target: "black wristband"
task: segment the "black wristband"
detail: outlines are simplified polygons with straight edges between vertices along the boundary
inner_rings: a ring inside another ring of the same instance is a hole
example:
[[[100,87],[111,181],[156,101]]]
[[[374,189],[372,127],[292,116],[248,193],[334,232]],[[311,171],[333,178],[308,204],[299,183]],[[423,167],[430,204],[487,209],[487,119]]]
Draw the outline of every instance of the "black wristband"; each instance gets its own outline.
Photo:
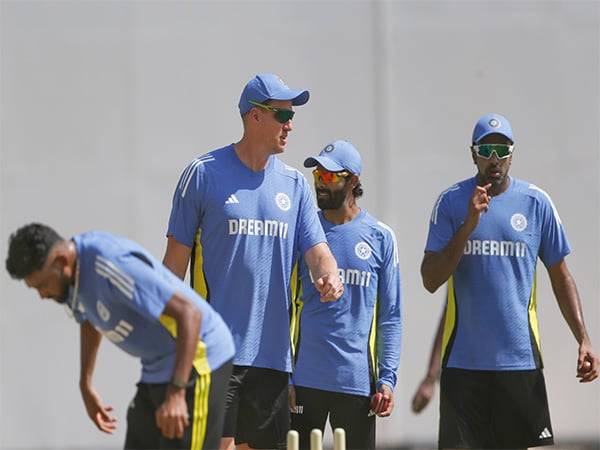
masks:
[[[186,389],[187,387],[187,383],[181,380],[180,380],[173,378],[170,382],[169,384],[174,387],[178,389]]]

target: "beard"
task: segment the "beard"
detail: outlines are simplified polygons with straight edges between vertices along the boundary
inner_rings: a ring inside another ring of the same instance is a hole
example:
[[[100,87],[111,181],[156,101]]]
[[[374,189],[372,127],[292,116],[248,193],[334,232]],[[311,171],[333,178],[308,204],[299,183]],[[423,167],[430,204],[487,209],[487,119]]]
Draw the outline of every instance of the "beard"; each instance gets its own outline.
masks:
[[[336,191],[332,191],[325,189],[316,189],[317,197],[317,201],[318,207],[322,210],[332,210],[339,209],[343,204],[345,200],[346,194],[342,189]]]
[[[497,188],[502,186],[506,178],[506,173],[497,167],[493,168],[489,168],[485,173],[485,179],[486,183],[491,183],[493,187]],[[492,176],[493,171],[497,172],[497,176]]]
[[[60,291],[54,299],[54,300],[60,304],[65,304],[68,299],[70,295],[70,287],[71,287],[68,279],[61,274],[60,283]]]

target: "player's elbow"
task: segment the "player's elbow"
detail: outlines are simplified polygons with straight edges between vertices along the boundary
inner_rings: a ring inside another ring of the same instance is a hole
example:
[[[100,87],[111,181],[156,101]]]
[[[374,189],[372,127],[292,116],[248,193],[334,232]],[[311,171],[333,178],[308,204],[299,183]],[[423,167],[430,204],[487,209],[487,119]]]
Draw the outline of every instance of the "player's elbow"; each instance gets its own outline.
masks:
[[[425,289],[431,294],[435,294],[435,291],[437,291],[437,286],[436,286],[432,284],[428,284],[425,282],[423,282],[423,286],[425,286]]]
[[[177,323],[178,328],[181,327],[187,329],[198,329],[202,320],[202,313],[198,306],[193,302],[179,293],[175,293],[169,301],[164,309],[163,313],[173,318]]]
[[[423,285],[428,292],[434,294],[439,287],[441,285],[428,273],[422,268],[421,271],[422,281]]]
[[[423,285],[428,292],[433,293],[437,290],[442,283],[439,283],[435,274],[434,267],[431,261],[430,255],[426,254],[421,265],[420,271]]]
[[[202,320],[202,313],[199,308],[192,304],[191,303],[188,309],[187,316],[194,325],[199,327]]]

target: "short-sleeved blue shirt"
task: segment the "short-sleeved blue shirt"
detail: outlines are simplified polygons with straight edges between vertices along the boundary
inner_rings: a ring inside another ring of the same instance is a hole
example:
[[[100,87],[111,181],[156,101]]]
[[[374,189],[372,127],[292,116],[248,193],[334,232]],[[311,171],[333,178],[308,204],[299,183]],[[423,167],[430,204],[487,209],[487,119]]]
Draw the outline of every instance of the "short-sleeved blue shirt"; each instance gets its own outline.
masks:
[[[197,158],[185,168],[175,191],[167,235],[192,249],[191,279],[193,287],[220,313],[230,329],[236,345],[235,364],[291,371],[289,322],[290,284],[292,268],[296,258],[318,243],[326,241],[308,183],[301,173],[285,164],[275,156],[271,156],[264,170],[256,172],[251,170],[239,160],[232,144]]]
[[[234,356],[234,347],[231,335],[219,314],[184,282],[178,278],[143,248],[133,241],[104,232],[92,231],[72,237],[77,249],[79,272],[78,290],[73,313],[78,322],[88,321],[107,338],[128,353],[141,359],[142,365],[141,381],[149,383],[167,383],[172,377],[175,362],[176,340],[176,324],[174,319],[164,314],[163,310],[173,294],[178,293],[193,303],[202,313],[198,347],[193,365],[201,375],[217,369]],[[72,305],[73,298],[67,304]]]
[[[536,186],[511,177],[509,187],[505,192],[492,198],[487,212],[481,215],[478,225],[469,237],[459,264],[448,282],[448,303],[443,341],[443,366],[479,370],[524,370],[542,367],[536,307],[536,266],[538,256],[547,268],[560,261],[571,251],[558,213],[548,194]],[[445,190],[439,197],[432,211],[427,242],[425,250],[432,252],[442,251],[462,224],[467,213],[468,203],[476,185],[476,177],[463,181]]]

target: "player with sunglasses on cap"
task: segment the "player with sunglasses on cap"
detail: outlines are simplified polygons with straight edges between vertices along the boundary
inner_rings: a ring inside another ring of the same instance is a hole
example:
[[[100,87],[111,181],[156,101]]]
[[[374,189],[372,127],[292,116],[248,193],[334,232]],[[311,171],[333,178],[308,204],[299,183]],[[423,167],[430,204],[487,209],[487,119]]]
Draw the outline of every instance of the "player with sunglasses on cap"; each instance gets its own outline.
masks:
[[[284,446],[289,425],[288,384],[291,368],[289,321],[291,271],[298,257],[304,259],[314,276],[315,287],[324,302],[337,300],[343,291],[336,263],[330,251],[312,199],[309,184],[301,173],[283,163],[276,155],[283,152],[292,129],[293,107],[305,104],[309,98],[309,91],[291,89],[275,74],[258,74],[246,84],[238,104],[245,132],[240,141],[198,157],[185,168],[175,190],[167,234],[168,242],[163,263],[182,279],[191,260],[190,274],[193,287],[206,298],[229,326],[235,342],[236,352],[227,400],[222,448],[276,448]]]
[[[324,431],[328,414],[332,428],[345,428],[348,449],[375,449],[375,414],[382,417],[390,416],[393,408],[393,390],[396,384],[401,342],[401,306],[399,262],[395,235],[391,229],[359,207],[356,201],[363,193],[359,178],[362,164],[360,155],[353,145],[347,141],[339,140],[328,144],[318,156],[305,159],[304,167],[316,167],[313,172],[320,219],[332,251],[338,263],[340,276],[346,287],[340,302],[322,303],[312,281],[312,272],[306,264],[300,264],[293,322],[293,339],[295,350],[295,365],[290,388],[290,404],[292,415],[292,428],[299,432],[301,449],[308,449],[311,429],[318,428]]]
[[[571,251],[560,217],[548,194],[537,186],[508,176],[514,149],[513,133],[507,118],[497,114],[489,114],[480,118],[474,129],[471,150],[473,161],[477,168],[476,176],[460,182],[443,191],[433,208],[421,271],[424,285],[432,294],[447,281],[448,294],[442,345],[442,370],[440,384],[440,415],[439,448],[524,448],[552,444],[554,434],[551,426],[544,378],[536,309],[536,265],[538,256],[546,266],[560,310],[579,345],[576,376],[584,383],[597,379],[600,363],[592,347],[584,324],[581,304],[574,281],[564,259]]]

